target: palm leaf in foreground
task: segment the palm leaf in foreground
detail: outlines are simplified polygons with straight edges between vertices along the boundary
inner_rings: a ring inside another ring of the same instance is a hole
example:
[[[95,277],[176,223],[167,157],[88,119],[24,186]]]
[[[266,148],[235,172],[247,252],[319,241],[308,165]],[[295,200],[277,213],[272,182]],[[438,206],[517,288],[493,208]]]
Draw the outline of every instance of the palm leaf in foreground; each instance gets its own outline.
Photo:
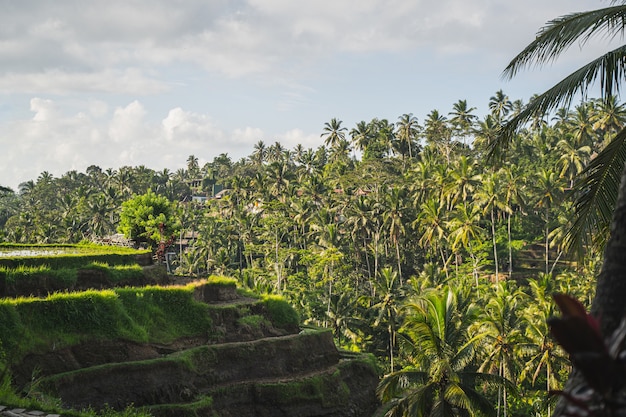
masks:
[[[516,131],[535,117],[544,115],[562,106],[568,107],[577,94],[585,95],[588,86],[592,85],[599,76],[602,81],[602,96],[609,97],[618,92],[617,79],[623,79],[626,72],[626,46],[621,46],[585,65],[565,78],[543,93],[533,98],[522,111],[510,119],[500,128],[497,136],[488,146],[488,158],[499,158],[507,149]],[[609,83],[605,80],[613,80]]]
[[[576,181],[573,191],[576,197],[574,205],[576,212],[576,217],[564,240],[565,246],[580,255],[585,245],[590,243],[596,248],[603,248],[608,238],[608,232],[616,202],[622,171],[626,161],[626,129],[622,129],[613,139],[601,153],[596,156],[579,176]]]
[[[612,39],[623,34],[626,23],[626,7],[621,0],[618,5],[591,11],[569,14],[548,22],[538,33],[535,39],[511,61],[504,71],[503,77],[511,79],[522,69],[534,63],[538,66],[552,62],[577,41],[581,47],[597,34]],[[623,78],[626,61],[626,48],[621,46],[592,61],[571,74],[553,87],[534,99],[519,113],[505,124],[497,138],[490,146],[490,157],[496,156],[506,149],[515,131],[536,116],[541,116],[556,108],[568,105],[577,93],[584,93],[599,77],[602,97],[610,97],[619,91],[619,84]]]

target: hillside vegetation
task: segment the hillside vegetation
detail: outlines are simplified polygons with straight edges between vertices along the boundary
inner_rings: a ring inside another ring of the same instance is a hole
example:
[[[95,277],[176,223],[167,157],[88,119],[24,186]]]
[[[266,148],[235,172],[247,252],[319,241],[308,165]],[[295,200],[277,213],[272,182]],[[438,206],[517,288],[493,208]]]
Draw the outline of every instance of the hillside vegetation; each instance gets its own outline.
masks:
[[[5,384],[0,397],[0,402],[63,411],[64,415],[79,415],[78,410],[97,410],[100,415],[124,414],[179,415],[231,415],[232,409],[238,409],[238,415],[253,415],[264,406],[271,415],[278,415],[275,407],[290,408],[300,416],[304,412],[314,415],[366,415],[363,410],[375,408],[374,390],[377,379],[376,371],[368,360],[348,356],[341,362],[330,333],[320,330],[311,330],[299,335],[299,318],[294,309],[280,296],[258,296],[236,290],[236,280],[223,277],[212,277],[181,286],[145,286],[53,293],[43,297],[27,297],[5,298],[0,301],[1,366],[5,381],[12,381],[12,388]],[[276,398],[264,404],[244,393],[252,389],[265,391],[264,398]],[[25,395],[21,401],[14,393]],[[87,416],[95,411],[81,411]],[[33,285],[32,292],[40,291]]]
[[[225,153],[204,164],[192,154],[183,169],[155,171],[147,167],[88,168],[84,173],[73,171],[56,178],[45,172],[13,193],[6,190],[0,198],[3,239],[10,242],[77,242],[84,239],[99,240],[121,230],[127,237],[150,247],[158,259],[168,258],[173,275],[202,278],[213,274],[234,277],[241,289],[280,296],[297,311],[304,324],[327,328],[340,348],[373,354],[385,375],[377,398],[393,405],[398,392],[450,380],[462,381],[478,398],[515,414],[547,413],[546,391],[560,388],[569,369],[568,357],[551,341],[545,320],[555,312],[550,294],[565,291],[590,304],[606,230],[581,229],[580,225],[598,225],[592,212],[581,210],[587,190],[576,183],[596,156],[605,150],[626,119],[626,108],[616,100],[591,100],[520,127],[513,135],[506,164],[485,158],[499,127],[523,108],[500,90],[489,99],[490,114],[478,120],[474,109],[461,99],[447,113],[434,110],[421,120],[408,113],[395,120],[371,119],[347,128],[340,119],[332,119],[321,128],[322,146],[311,149],[258,142],[248,157],[235,162]],[[458,337],[447,341],[435,336],[436,317],[443,318]],[[425,377],[449,362],[455,365],[440,381]],[[430,342],[431,350],[421,347]]]

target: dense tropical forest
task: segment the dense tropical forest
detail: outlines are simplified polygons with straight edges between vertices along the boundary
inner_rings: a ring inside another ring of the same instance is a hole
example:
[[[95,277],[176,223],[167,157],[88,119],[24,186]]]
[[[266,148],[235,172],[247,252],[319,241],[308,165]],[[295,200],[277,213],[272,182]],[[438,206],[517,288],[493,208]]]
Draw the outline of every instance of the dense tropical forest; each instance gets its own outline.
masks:
[[[3,186],[0,196],[0,238],[5,242],[50,243],[97,241],[120,232],[156,250],[160,245],[177,254],[172,264],[173,273],[189,276],[225,275],[237,278],[242,286],[261,292],[283,294],[298,310],[304,324],[331,328],[340,347],[374,354],[381,367],[380,399],[399,409],[450,403],[472,411],[494,408],[503,415],[548,415],[552,406],[546,391],[561,388],[569,371],[568,357],[550,338],[546,319],[556,313],[550,294],[563,291],[590,305],[601,258],[599,246],[585,243],[598,241],[575,235],[576,178],[626,123],[626,107],[615,100],[588,100],[526,124],[511,140],[504,164],[486,156],[500,126],[518,115],[524,105],[498,90],[489,100],[490,113],[480,120],[465,99],[453,104],[450,112],[431,111],[423,120],[406,113],[393,120],[375,119],[347,127],[337,118],[323,125],[318,149],[286,148],[278,142],[267,145],[260,139],[248,157],[235,161],[223,153],[202,167],[194,154],[186,160],[186,169],[156,171],[144,166],[111,168],[91,166],[84,172],[70,171],[58,178],[45,171],[35,180],[25,182],[15,191]],[[573,242],[582,242],[585,251],[572,252]]]

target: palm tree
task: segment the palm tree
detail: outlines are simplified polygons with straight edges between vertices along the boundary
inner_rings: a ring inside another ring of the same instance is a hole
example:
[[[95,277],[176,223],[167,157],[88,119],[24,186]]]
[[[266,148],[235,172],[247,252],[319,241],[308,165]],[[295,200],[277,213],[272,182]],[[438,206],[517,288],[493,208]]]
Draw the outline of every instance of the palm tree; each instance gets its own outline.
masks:
[[[480,340],[484,352],[479,371],[493,373],[512,382],[516,382],[518,354],[526,342],[523,334],[521,325],[522,317],[519,312],[523,304],[524,293],[518,289],[511,290],[509,281],[499,281],[495,287],[495,291],[487,294],[489,300],[482,311],[477,324],[477,336]],[[498,387],[498,410],[497,415],[502,415],[506,417],[508,409],[507,394],[507,386]]]
[[[609,140],[620,130],[624,127],[624,123],[626,120],[626,106],[619,104],[616,96],[611,96],[606,99],[597,101],[597,105],[594,108],[591,119],[593,123],[593,129],[602,133],[605,138]]]
[[[255,164],[260,166],[264,163],[267,157],[267,148],[265,144],[262,140],[259,140],[254,146],[254,150],[250,158],[254,163]]]
[[[430,194],[430,190],[432,185],[432,181],[433,165],[424,157],[414,165],[413,169],[410,173],[411,193],[413,197],[413,203],[414,207],[419,207]]]
[[[560,201],[561,195],[563,191],[563,187],[555,173],[542,167],[537,174],[535,185],[539,198],[535,205],[539,208],[543,209],[545,226],[545,272],[549,273],[549,246],[550,224],[551,216],[550,218],[551,209],[555,201]]]
[[[332,148],[330,152],[329,158],[329,162],[337,163],[347,163],[349,159],[349,155],[351,148],[349,140],[342,139],[337,142]]]
[[[325,137],[325,145],[332,148],[338,145],[341,141],[345,140],[345,133],[348,129],[346,127],[342,127],[342,121],[335,118],[332,118],[330,122],[326,122],[324,125],[323,132],[319,137]]]
[[[366,149],[369,144],[371,140],[371,133],[370,125],[364,121],[360,121],[350,132],[351,139],[354,145],[354,148],[359,150],[362,152]]]
[[[567,177],[569,181],[569,187],[573,188],[574,184],[574,180],[583,170],[591,153],[591,147],[587,145],[577,147],[568,140],[566,139],[562,139],[557,143],[557,147],[562,153],[557,163],[561,166],[560,177]]]
[[[399,120],[396,124],[397,130],[396,137],[402,142],[407,144],[408,148],[409,155],[409,159],[413,159],[412,147],[419,133],[420,128],[418,123],[418,119],[412,115],[412,113],[404,114],[398,118]]]
[[[333,285],[335,281],[335,267],[343,258],[343,254],[339,249],[341,245],[340,241],[341,237],[339,233],[339,229],[336,224],[329,222],[327,218],[322,224],[318,224],[316,228],[318,232],[318,245],[323,249],[321,253],[321,261],[324,265],[324,278],[328,283],[328,301],[326,315],[324,322],[324,327],[326,327],[327,319],[330,318],[331,304],[333,296]]]
[[[373,326],[377,327],[383,325],[386,327],[388,338],[388,347],[390,363],[390,371],[394,372],[394,351],[396,343],[396,335],[398,323],[399,304],[398,300],[399,296],[398,286],[397,282],[399,277],[398,273],[390,268],[383,268],[380,273],[380,277],[374,281],[374,297],[376,301],[369,307],[377,311],[377,316]]]
[[[491,114],[495,117],[496,120],[500,121],[506,118],[513,109],[512,103],[507,95],[500,88],[495,94],[495,95],[490,97],[489,102],[489,109],[491,110]]]
[[[427,252],[431,254],[431,259],[438,257],[440,254],[444,267],[447,272],[447,258],[444,253],[444,244],[448,229],[447,220],[447,212],[439,200],[431,197],[427,201],[420,204],[417,217],[413,224],[414,228],[418,231],[419,239],[419,243]]]
[[[403,284],[403,280],[401,264],[400,242],[406,233],[405,220],[407,216],[407,209],[404,205],[407,193],[405,188],[401,187],[393,187],[388,194],[386,194],[385,206],[383,214],[383,223],[389,233],[389,237],[396,250],[397,269],[399,276],[401,287]]]
[[[421,416],[456,416],[493,415],[495,410],[493,404],[477,389],[480,384],[488,383],[496,385],[505,381],[496,375],[473,371],[470,365],[475,355],[476,342],[468,336],[468,328],[477,316],[477,308],[470,303],[466,294],[445,287],[442,291],[430,291],[423,295],[406,303],[403,309],[406,319],[401,329],[403,355],[407,358],[409,365],[400,370],[384,376],[377,389],[378,396],[389,409],[386,415],[390,417]]]
[[[453,206],[459,203],[468,201],[469,196],[472,195],[475,190],[481,182],[481,175],[476,172],[476,162],[462,154],[454,163],[453,169],[450,174],[451,178],[447,191],[451,197],[450,205]]]
[[[451,130],[448,124],[448,120],[435,109],[428,114],[424,123],[424,134],[427,144],[431,144],[441,149],[446,157],[446,161],[449,162],[450,156],[450,140]]]
[[[450,213],[450,219],[446,225],[450,232],[449,241],[450,239],[452,249],[456,254],[460,248],[464,248],[468,251],[473,263],[472,273],[475,281],[476,286],[478,286],[478,260],[473,247],[472,243],[480,237],[483,231],[480,227],[481,213],[480,207],[476,204],[463,203],[456,206]]]
[[[473,145],[476,150],[482,154],[485,150],[489,149],[496,140],[500,127],[500,123],[496,119],[496,118],[489,114],[481,121],[477,122],[474,132],[475,137]]]
[[[347,214],[346,224],[351,227],[351,235],[355,243],[355,251],[358,257],[361,251],[356,243],[357,239],[361,241],[363,256],[364,254],[368,277],[371,283],[372,275],[368,250],[368,243],[373,233],[374,222],[372,220],[372,213],[373,209],[371,201],[365,196],[361,195],[347,207]]]
[[[482,185],[475,196],[476,201],[482,208],[484,214],[489,214],[490,220],[494,261],[495,277],[497,282],[499,279],[499,263],[497,250],[496,231],[496,214],[504,211],[506,207],[500,194],[502,183],[499,172],[494,172],[483,175],[483,181]]]
[[[524,192],[525,180],[520,168],[516,165],[509,164],[500,169],[503,177],[504,205],[504,210],[507,216],[507,231],[508,253],[509,257],[508,268],[509,278],[513,271],[512,231],[511,227],[513,212],[522,210],[525,204],[526,197]]]
[[[574,146],[591,146],[593,142],[593,138],[595,134],[593,127],[593,123],[591,119],[591,113],[593,109],[593,102],[585,102],[575,107],[575,108],[567,122],[567,130],[572,136]]]
[[[298,167],[299,171],[300,171],[307,175],[313,175],[318,169],[316,162],[315,152],[310,148],[305,149],[298,158],[298,155],[296,161],[300,166]]]
[[[267,151],[266,158],[269,162],[273,163],[280,162],[287,162],[285,155],[286,149],[280,142],[276,141],[275,143],[268,148]]]
[[[268,165],[266,171],[271,183],[270,189],[276,198],[284,202],[285,196],[285,192],[289,184],[293,177],[293,173],[287,163],[277,161]]]
[[[448,114],[453,117],[450,120],[450,121],[456,129],[458,133],[463,139],[463,144],[465,144],[466,137],[470,132],[472,127],[472,123],[477,119],[477,116],[471,113],[477,108],[473,107],[468,108],[467,100],[460,100],[453,104],[453,110]]]
[[[388,156],[391,155],[396,139],[395,133],[394,124],[389,122],[387,119],[381,119],[376,121],[375,126],[375,140],[384,152],[384,156]]]
[[[568,245],[581,254],[585,243],[590,241],[599,249],[606,243],[606,239],[589,239],[595,235],[608,236],[608,228],[617,197],[621,171],[626,160],[626,129],[621,126],[611,141],[581,174],[581,179],[575,186],[577,217],[568,240]],[[577,69],[543,93],[533,98],[520,113],[509,119],[489,152],[492,157],[502,154],[516,131],[533,118],[547,114],[560,107],[568,107],[578,94],[585,96],[588,89],[598,80],[603,103],[611,103],[618,93],[623,74],[626,69],[626,45],[621,45]],[[626,4],[622,1],[616,1],[610,6],[591,11],[572,13],[552,20],[543,27],[532,42],[510,61],[504,72],[505,77],[513,78],[523,69],[534,64],[540,65],[552,62],[573,45],[585,45],[590,39],[599,36],[609,39],[619,38],[625,29]]]
[[[555,342],[549,330],[548,319],[556,315],[555,303],[549,298],[549,294],[555,292],[553,276],[544,274],[538,278],[529,280],[529,285],[533,302],[528,304],[523,310],[522,317],[525,324],[524,329],[526,340],[522,356],[525,361],[519,376],[521,381],[529,379],[533,385],[539,380],[545,378],[546,391],[550,392],[559,388],[558,374],[560,370],[569,367],[570,363],[565,353]],[[547,415],[551,415],[549,408]]]
[[[341,292],[332,296],[331,306],[328,315],[335,338],[338,340],[340,346],[344,346],[347,343],[355,344],[359,336],[356,330],[362,326],[362,320],[358,314],[355,314],[359,306],[358,301],[351,292]]]
[[[193,155],[190,155],[187,160],[187,171],[190,179],[192,179],[196,178],[199,174],[199,159]]]

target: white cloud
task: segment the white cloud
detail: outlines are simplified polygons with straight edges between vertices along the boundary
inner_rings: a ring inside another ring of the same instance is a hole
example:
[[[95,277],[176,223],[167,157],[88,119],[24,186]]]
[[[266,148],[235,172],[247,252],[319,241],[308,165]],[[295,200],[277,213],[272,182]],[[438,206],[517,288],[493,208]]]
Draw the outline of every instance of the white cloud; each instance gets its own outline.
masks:
[[[424,119],[413,106],[431,105],[433,101],[468,99],[474,105],[481,105],[466,93],[465,86],[477,90],[495,73],[482,98],[486,101],[499,87],[497,76],[508,60],[527,43],[547,20],[572,11],[600,7],[595,0],[529,0],[522,2],[495,0],[359,0],[184,0],[173,2],[166,0],[92,0],[88,2],[21,0],[4,4],[0,19],[0,143],[9,165],[0,166],[0,181],[11,183],[35,178],[43,169],[58,174],[93,164],[114,168],[125,164],[176,169],[192,154],[209,159],[225,151],[234,158],[250,154],[253,142],[279,140],[287,149],[299,144],[315,148],[321,143],[319,128],[332,117],[355,121],[370,117],[395,117],[405,111]],[[591,55],[600,48],[590,48],[580,57],[575,49],[568,63]],[[541,86],[535,85],[517,90],[529,96]]]
[[[322,144],[319,134],[307,134],[300,129],[292,129],[279,136],[279,141],[287,148],[291,149],[300,144],[305,148],[310,148],[315,149]]]
[[[144,108],[138,101],[134,101],[123,108],[117,108],[114,112],[113,117],[110,123],[108,131],[110,139],[114,142],[127,145],[130,148],[136,141],[141,141],[150,136],[150,133],[146,127],[144,119],[146,112]]]
[[[58,115],[54,103],[50,100],[38,98],[37,97],[30,100],[30,110],[35,113],[32,120],[39,121],[44,121],[55,120]]]
[[[49,99],[34,98],[29,102],[33,117],[0,124],[0,146],[9,164],[0,165],[1,184],[16,189],[19,183],[36,178],[43,170],[59,176],[70,170],[84,171],[89,165],[95,164],[103,168],[118,168],[124,165],[138,166],[142,164],[154,169],[183,167],[188,156],[192,154],[208,160],[221,153],[228,153],[234,160],[247,155],[252,151],[251,144],[264,137],[260,128],[249,127],[225,131],[216,125],[209,115],[186,111],[179,107],[170,110],[162,120],[154,120],[140,101],[133,101],[124,106],[118,106],[112,113],[108,113],[106,103],[87,101],[83,104],[87,111],[68,115],[61,112],[62,104]],[[283,135],[291,147],[302,134],[294,131]],[[94,112],[98,117],[91,117]]]
[[[188,0],[173,3],[165,0],[109,1],[92,1],[82,4],[60,0],[50,3],[26,1],[13,4],[9,12],[0,15],[0,56],[4,69],[0,71],[0,92],[64,93],[77,91],[140,94],[153,94],[167,90],[168,84],[158,79],[163,75],[148,73],[145,66],[192,65],[232,77],[260,74],[267,78],[279,80],[289,76],[296,83],[301,69],[311,65],[332,65],[333,56],[340,54],[365,54],[383,51],[419,55],[422,47],[448,54],[465,54],[483,50],[509,54],[522,39],[531,40],[535,31],[548,20],[572,9],[583,8],[589,0],[504,2],[500,0],[443,0],[439,1],[371,0],[354,1],[340,0],[295,1],[291,0],[204,1]]]

